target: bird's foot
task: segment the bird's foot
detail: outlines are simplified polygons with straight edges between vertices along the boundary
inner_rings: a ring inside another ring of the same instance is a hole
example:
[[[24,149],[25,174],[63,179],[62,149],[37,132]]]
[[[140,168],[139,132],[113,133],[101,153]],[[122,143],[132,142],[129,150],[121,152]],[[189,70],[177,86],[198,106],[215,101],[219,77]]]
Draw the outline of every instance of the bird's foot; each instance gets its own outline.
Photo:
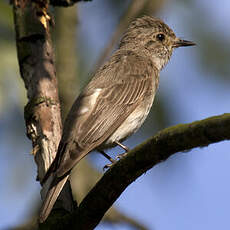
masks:
[[[116,160],[112,160],[114,161],[109,164],[107,164],[103,167],[103,171],[104,171],[112,167],[117,161]]]

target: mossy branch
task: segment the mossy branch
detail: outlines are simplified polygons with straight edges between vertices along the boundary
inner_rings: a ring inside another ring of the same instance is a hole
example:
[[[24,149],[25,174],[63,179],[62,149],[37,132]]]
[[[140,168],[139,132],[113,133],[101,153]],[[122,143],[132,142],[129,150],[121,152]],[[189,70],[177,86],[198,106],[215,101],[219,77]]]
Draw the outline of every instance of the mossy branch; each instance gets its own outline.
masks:
[[[167,128],[161,131],[129,152],[126,157],[123,158],[114,165],[111,169],[107,171],[94,187],[83,200],[76,211],[70,215],[65,215],[61,220],[57,219],[57,221],[62,223],[63,229],[94,229],[100,221],[105,213],[128,186],[140,176],[157,164],[165,160],[175,153],[191,149],[197,147],[203,147],[213,143],[230,139],[230,114],[223,114],[223,115],[211,117],[203,120],[187,124],[181,124]],[[56,223],[52,226],[51,222],[48,221],[45,225],[49,225],[49,229],[55,229]]]

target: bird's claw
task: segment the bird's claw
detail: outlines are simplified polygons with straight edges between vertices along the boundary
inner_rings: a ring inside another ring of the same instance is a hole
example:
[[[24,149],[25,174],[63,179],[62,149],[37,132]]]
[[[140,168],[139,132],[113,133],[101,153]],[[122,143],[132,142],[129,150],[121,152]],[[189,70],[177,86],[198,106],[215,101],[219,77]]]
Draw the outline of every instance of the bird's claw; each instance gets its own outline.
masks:
[[[119,160],[128,154],[126,153],[128,152],[123,152],[125,153],[119,154],[117,155],[115,159],[116,160],[112,159],[114,160],[110,159],[111,163],[110,164],[106,164],[103,168],[103,172],[104,171],[112,167],[117,161],[118,160]]]
[[[116,162],[115,160],[113,163],[107,164],[103,167],[103,171],[104,171],[112,167]]]

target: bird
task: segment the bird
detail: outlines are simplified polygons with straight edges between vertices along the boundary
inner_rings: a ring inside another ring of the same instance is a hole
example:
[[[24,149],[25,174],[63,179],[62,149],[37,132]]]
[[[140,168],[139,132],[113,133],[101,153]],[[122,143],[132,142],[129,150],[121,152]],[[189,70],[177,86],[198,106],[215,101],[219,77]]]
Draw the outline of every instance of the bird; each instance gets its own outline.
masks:
[[[67,116],[64,125],[62,137],[60,141],[55,159],[46,173],[45,180],[52,176],[52,179],[47,193],[42,205],[39,216],[39,222],[41,223],[45,221],[51,212],[52,208],[69,176],[71,171],[77,164],[80,160],[92,151],[96,150],[101,153],[113,163],[116,162],[103,151],[114,146],[119,146],[127,152],[129,149],[121,143],[127,138],[138,130],[145,120],[153,103],[154,99],[159,83],[159,73],[168,62],[175,48],[195,45],[194,42],[178,38],[170,27],[161,20],[151,16],[144,15],[131,22],[123,36],[117,49],[103,66],[98,69],[92,78],[82,91],[75,101]]]

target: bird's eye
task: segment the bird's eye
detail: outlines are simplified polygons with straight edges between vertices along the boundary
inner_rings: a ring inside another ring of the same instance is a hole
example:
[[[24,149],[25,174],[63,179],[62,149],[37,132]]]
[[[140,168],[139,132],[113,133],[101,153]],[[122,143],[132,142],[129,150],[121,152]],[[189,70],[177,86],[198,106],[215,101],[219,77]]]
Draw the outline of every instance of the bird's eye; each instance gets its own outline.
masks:
[[[165,39],[165,35],[161,33],[159,33],[160,34],[157,34],[156,38],[158,39],[156,40],[163,41]]]

